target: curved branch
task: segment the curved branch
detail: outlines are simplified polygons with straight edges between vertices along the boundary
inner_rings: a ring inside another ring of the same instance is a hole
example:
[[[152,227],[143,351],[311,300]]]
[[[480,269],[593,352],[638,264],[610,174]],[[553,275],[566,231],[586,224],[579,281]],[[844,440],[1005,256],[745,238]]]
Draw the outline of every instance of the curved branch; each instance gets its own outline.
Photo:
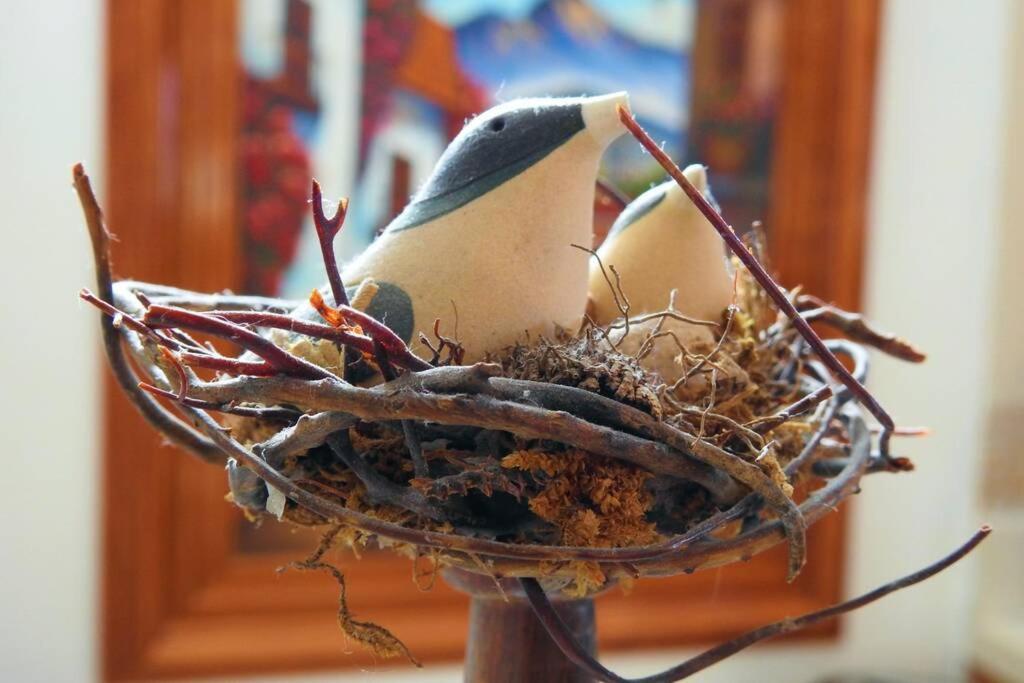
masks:
[[[138,379],[129,364],[121,346],[121,339],[112,319],[101,313],[100,322],[103,335],[104,349],[115,378],[129,399],[151,425],[173,442],[184,447],[204,460],[211,462],[223,462],[223,454],[211,440],[204,437],[162,406],[152,397],[138,387]],[[90,237],[97,280],[97,292],[99,299],[109,305],[114,306],[114,287],[109,246],[110,235],[104,223],[102,212],[83,166],[80,162],[73,167],[73,184],[81,204]]]
[[[567,658],[595,679],[609,683],[672,683],[689,677],[758,642],[784,634],[794,632],[870,604],[894,592],[914,585],[928,579],[954,564],[971,552],[991,533],[991,527],[984,525],[955,551],[926,567],[850,600],[794,618],[788,618],[748,632],[738,637],[711,648],[679,665],[654,675],[633,679],[624,678],[604,667],[580,645],[553,606],[536,579],[520,578],[520,583],[532,608],[545,629]]]
[[[299,406],[309,410],[345,412],[370,421],[411,419],[484,428],[516,433],[527,438],[553,440],[610,458],[629,462],[655,473],[696,482],[721,499],[738,498],[738,491],[726,475],[670,446],[591,423],[567,412],[547,410],[483,395],[474,396],[433,394],[382,385],[369,389],[348,385],[332,379],[305,381],[279,376],[271,378],[244,377],[219,382],[195,384],[190,393],[193,397],[209,401],[268,401]],[[423,376],[449,368],[438,368],[416,374],[422,382]]]
[[[204,400],[217,401],[232,397],[238,400],[272,401],[301,406],[311,410],[344,411],[368,420],[420,419],[446,424],[459,424],[515,432],[527,437],[556,440],[610,457],[623,459],[671,476],[674,472],[665,470],[669,463],[681,463],[682,454],[666,446],[593,424],[569,414],[496,400],[491,397],[443,396],[417,394],[404,387],[381,385],[372,389],[364,389],[325,380],[312,385],[282,377],[267,379],[243,378],[195,386],[194,394]],[[667,543],[649,547],[616,549],[597,559],[601,549],[574,549],[566,551],[575,559],[586,557],[599,561],[614,558],[620,561],[652,560],[669,556],[694,538],[672,539]],[[474,375],[481,369],[471,366],[460,368],[440,368],[416,374],[415,381],[422,386],[429,386],[431,376]],[[781,529],[788,531],[791,542],[793,519],[803,528],[800,509],[795,507],[783,517]],[[687,441],[699,445],[699,440],[666,426],[670,437],[681,443]],[[694,482],[693,470],[681,475]],[[709,452],[721,454],[726,452],[711,446]],[[563,549],[557,549],[556,554],[563,555]],[[508,556],[502,549],[497,555]],[[797,548],[802,556],[802,544]]]
[[[805,560],[806,552],[805,524],[795,503],[758,466],[720,448],[711,443],[654,418],[642,411],[584,390],[545,383],[494,378],[489,382],[501,395],[539,403],[549,409],[579,412],[599,422],[611,422],[615,427],[640,435],[657,443],[663,443],[733,477],[761,496],[777,513],[785,526],[790,544],[789,581],[796,577]]]
[[[334,239],[343,226],[347,211],[349,201],[345,198],[341,199],[336,209],[334,216],[328,218],[324,215],[321,188],[318,180],[312,179],[312,209],[315,226],[328,279],[336,306],[348,305],[349,301],[338,268],[333,246]]]
[[[796,305],[805,320],[834,327],[846,335],[853,341],[866,344],[898,359],[914,363],[920,363],[926,361],[926,354],[908,341],[893,334],[874,329],[866,320],[863,315],[843,310],[811,295],[803,294],[796,298]]]

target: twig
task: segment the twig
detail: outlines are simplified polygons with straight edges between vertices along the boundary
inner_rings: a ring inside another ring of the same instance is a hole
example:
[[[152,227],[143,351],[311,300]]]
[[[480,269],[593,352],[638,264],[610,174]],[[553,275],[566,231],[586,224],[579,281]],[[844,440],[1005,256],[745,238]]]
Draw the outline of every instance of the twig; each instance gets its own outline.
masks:
[[[601,258],[595,250],[573,243],[570,246],[590,254],[597,262],[603,276],[613,297],[614,302],[622,317],[624,328],[624,336],[628,336],[630,328],[630,321],[629,317],[630,305],[629,301],[622,289],[620,276],[614,266],[609,266],[614,276],[615,280],[614,284],[608,274],[608,270],[605,266]],[[610,338],[606,337],[611,347],[617,351],[616,345],[612,342]]]
[[[427,497],[444,500],[456,495],[465,496],[472,490],[478,490],[490,498],[496,490],[506,493],[520,501],[524,492],[524,482],[520,472],[503,468],[496,459],[488,457],[483,464],[472,463],[468,466],[465,462],[456,463],[461,467],[467,467],[460,472],[431,479],[415,480],[411,483]]]
[[[231,457],[237,460],[298,504],[321,517],[354,526],[367,533],[419,546],[481,555],[493,558],[504,558],[503,571],[529,575],[537,570],[536,560],[574,559],[584,561],[611,562],[610,568],[619,567],[624,563],[644,561],[645,574],[676,573],[679,567],[716,566],[748,557],[773,545],[783,538],[783,526],[777,521],[763,524],[736,537],[719,540],[705,536],[717,527],[713,518],[691,532],[662,544],[637,548],[602,548],[515,544],[468,537],[462,535],[422,531],[367,516],[303,489],[240,444],[203,412],[185,407],[195,424]],[[869,459],[867,431],[857,418],[851,424],[852,455],[839,475],[809,497],[801,507],[802,514],[812,522],[833,509],[836,502],[851,492]],[[459,554],[448,554],[449,563],[475,571],[477,565],[460,563]],[[439,369],[458,373],[477,370],[472,367]],[[273,381],[292,382],[296,380],[279,377]],[[408,376],[421,382],[422,376],[412,375]]]
[[[401,425],[405,442],[414,466],[414,472],[416,477],[430,477],[429,468],[422,450],[422,445],[416,430],[416,425],[414,421],[410,420],[402,420]]]
[[[738,308],[735,304],[730,304],[727,309],[727,315],[723,331],[716,344],[710,353],[702,357],[700,361],[693,367],[688,370],[670,387],[670,391],[674,393],[707,364],[711,362],[714,357],[720,350],[726,338],[730,334],[734,318]]]
[[[833,396],[832,400],[827,404],[817,430],[805,444],[800,453],[786,465],[784,472],[791,481],[796,476],[807,461],[814,455],[822,439],[833,427],[833,420],[842,406],[842,397]]]
[[[341,199],[333,217],[328,219],[323,212],[322,195],[320,184],[314,179],[312,183],[312,207],[314,222],[329,282],[336,306],[344,306],[350,304],[338,268],[333,246],[333,241],[342,228],[347,211],[348,203],[348,198]]]
[[[279,369],[265,361],[252,361],[222,356],[200,346],[179,330],[170,328],[166,330],[154,328],[123,311],[97,298],[84,288],[80,293],[80,298],[95,306],[112,318],[114,327],[118,327],[123,324],[153,343],[157,344],[161,351],[176,350],[176,356],[163,356],[179,371],[178,363],[184,362],[193,367],[200,367],[228,373],[234,375],[271,376],[278,373]],[[189,350],[173,337],[189,338],[189,347],[196,351]]]
[[[394,483],[379,473],[364,460],[362,456],[353,450],[347,432],[341,431],[328,437],[327,443],[331,450],[361,481],[374,502],[400,507],[421,516],[440,522],[447,521],[443,510],[429,503],[425,495],[414,488],[401,486]]]
[[[114,289],[123,292],[128,292],[137,297],[140,293],[146,296],[150,303],[186,308],[197,311],[204,311],[220,309],[288,313],[294,310],[304,302],[299,301],[266,297],[233,294],[229,292],[209,294],[169,286],[125,279],[113,283]]]
[[[179,401],[183,401],[186,396],[189,383],[189,379],[184,366],[179,358],[170,350],[165,346],[160,346],[159,349],[164,359],[175,371],[178,381],[178,389],[177,393]]]
[[[717,388],[717,370],[713,369],[709,380],[710,388],[707,405],[700,413],[700,417],[699,430],[697,436],[698,439],[703,439],[706,432],[706,422],[707,416],[715,404]]]
[[[708,489],[715,497],[734,496],[735,488],[723,473],[696,461],[675,447],[594,424],[566,412],[556,412],[484,396],[445,396],[386,385],[369,389],[344,384],[337,380],[323,380],[315,384],[283,377],[261,378],[255,377],[199,384],[192,391],[197,398],[216,401],[229,397],[238,400],[268,400],[300,406],[310,410],[341,410],[368,420],[393,420],[412,419],[486,428],[517,433],[527,438],[549,439],[576,446],[592,453],[630,462],[653,472],[693,481]],[[449,368],[437,368],[418,375],[467,368],[455,366]],[[580,395],[598,396],[579,389]],[[727,460],[736,456],[723,455]]]
[[[792,404],[781,409],[773,415],[756,419],[750,422],[745,426],[760,434],[764,434],[796,417],[812,410],[819,404],[833,395],[832,387],[824,385],[804,396]]]
[[[532,578],[520,578],[520,583],[532,608],[545,629],[567,658],[595,679],[609,683],[670,683],[687,678],[760,641],[799,630],[863,607],[901,589],[909,587],[928,579],[954,564],[971,552],[991,533],[991,528],[985,525],[955,551],[926,567],[850,600],[794,618],[788,618],[748,632],[738,637],[711,648],[679,665],[657,674],[635,679],[627,679],[607,669],[582,647],[555,609],[537,580]]]
[[[708,408],[702,409],[681,403],[676,400],[670,395],[663,397],[669,400],[680,412],[700,416],[702,425],[708,419],[714,420],[724,425],[727,429],[713,437],[716,442],[720,444],[725,443],[734,436],[740,438],[752,452],[757,453],[764,447],[764,439],[761,434],[725,415],[711,411],[713,405],[709,404]]]
[[[634,357],[638,360],[642,360],[653,351],[656,345],[656,341],[661,338],[668,337],[672,339],[684,359],[690,356],[690,352],[682,343],[675,331],[671,330],[657,330],[648,335],[638,349]]]
[[[276,313],[248,311],[214,310],[206,313],[235,323],[253,325],[253,326],[284,330],[319,339],[323,339],[350,346],[365,354],[373,354],[373,340],[367,336],[354,332],[352,328],[331,326],[303,320],[293,316]]]
[[[401,420],[401,426],[405,443],[413,464],[415,477],[429,477],[429,469],[422,451],[422,446],[416,431],[415,423],[411,420]],[[394,381],[397,377],[391,364],[388,353],[379,341],[373,340],[373,354],[384,380],[388,382]]]
[[[297,419],[303,415],[300,411],[283,407],[267,407],[234,405],[230,403],[218,403],[200,400],[162,389],[144,382],[139,382],[139,388],[151,394],[195,408],[266,420],[277,420],[281,421]]]
[[[745,246],[732,228],[704,196],[693,186],[674,162],[654,141],[625,108],[618,105],[619,118],[641,144],[679,185],[720,235],[735,255],[745,266],[779,308],[792,322],[794,326],[829,369],[835,373],[854,396],[879,422],[883,428],[879,438],[879,448],[882,457],[890,461],[889,446],[891,433],[895,426],[893,419],[868,390],[851,375],[797,310],[781,288]],[[898,463],[893,463],[894,469],[902,469]]]
[[[336,308],[328,306],[317,289],[312,291],[309,302],[327,322],[336,327],[349,326],[352,322],[368,337],[381,345],[393,362],[414,371],[426,370],[433,366],[415,355],[398,335],[388,327],[371,316],[347,305],[342,305]]]
[[[652,351],[654,347],[654,339],[662,335],[662,329],[665,323],[666,317],[662,316],[657,318],[655,326],[649,331],[644,340],[634,355],[635,359],[640,360]],[[678,289],[672,289],[669,294],[669,300],[666,313],[674,311],[676,300],[678,293]],[[677,344],[679,343],[677,338]]]
[[[279,370],[265,361],[253,361],[205,353],[179,352],[178,358],[190,366],[213,370],[237,376],[244,375],[263,377],[278,375]]]
[[[296,455],[325,444],[331,435],[349,428],[358,422],[357,418],[349,414],[338,412],[320,412],[312,414],[304,414],[292,425],[280,430],[264,441],[253,446],[252,450],[271,466],[277,468],[281,467],[290,456]]]
[[[137,386],[137,380],[122,350],[119,332],[109,317],[101,315],[101,325],[105,352],[116,380],[131,401],[146,419],[171,441],[184,447],[206,461],[221,461],[224,455],[213,442],[182,421]],[[103,215],[83,166],[80,162],[73,167],[73,184],[81,205],[90,237],[96,274],[98,298],[109,306],[114,307],[114,287],[109,246],[110,235],[104,223]]]
[[[307,379],[321,379],[335,376],[327,370],[294,355],[277,346],[267,338],[218,316],[159,305],[152,305],[146,312],[143,322],[152,327],[180,327],[210,334],[235,343],[259,356],[277,372]],[[192,358],[194,362],[200,359]]]
[[[426,335],[420,332],[419,337],[420,342],[432,352],[432,359],[428,362],[432,366],[442,365],[442,354],[446,349],[449,355],[443,364],[450,365],[461,365],[466,351],[459,342],[455,339],[444,336],[440,333],[440,326],[441,320],[438,318],[434,320],[432,331],[434,336],[437,340],[437,347],[434,346]],[[457,324],[457,312],[456,314],[456,326]]]
[[[88,289],[84,288],[79,291],[79,298],[95,307],[112,319],[112,323],[115,328],[123,325],[140,335],[149,340],[173,349],[179,348],[176,341],[159,337],[154,329],[148,326],[144,322],[117,308],[110,303],[99,298]]]
[[[927,355],[909,342],[895,335],[877,330],[870,326],[863,315],[843,310],[811,295],[802,295],[796,298],[796,305],[801,311],[802,317],[809,322],[818,322],[836,328],[848,336],[851,340],[863,343],[876,348],[892,356],[908,362],[919,363],[926,361]],[[808,310],[808,306],[814,307]]]
[[[667,310],[654,313],[645,314],[630,318],[629,322],[634,325],[639,324],[655,319],[664,319],[668,318],[694,325],[709,327],[720,327],[720,323],[688,316],[673,310]],[[624,326],[624,321],[615,321],[607,326],[612,329]]]

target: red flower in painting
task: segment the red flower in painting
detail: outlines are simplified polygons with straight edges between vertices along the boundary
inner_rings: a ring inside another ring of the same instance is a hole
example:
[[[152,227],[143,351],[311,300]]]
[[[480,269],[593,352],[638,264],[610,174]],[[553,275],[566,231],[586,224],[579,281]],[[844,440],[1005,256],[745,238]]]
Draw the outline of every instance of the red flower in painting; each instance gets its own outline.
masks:
[[[257,93],[247,93],[245,104],[246,121],[240,146],[243,171],[243,236],[246,254],[246,286],[249,291],[267,294],[277,294],[283,272],[294,257],[308,208],[308,195],[312,172],[310,158],[303,141],[294,130],[294,114],[288,106],[272,104],[273,98],[263,91],[270,88],[264,82],[249,80],[246,88]],[[262,106],[262,112],[251,111],[256,106]]]

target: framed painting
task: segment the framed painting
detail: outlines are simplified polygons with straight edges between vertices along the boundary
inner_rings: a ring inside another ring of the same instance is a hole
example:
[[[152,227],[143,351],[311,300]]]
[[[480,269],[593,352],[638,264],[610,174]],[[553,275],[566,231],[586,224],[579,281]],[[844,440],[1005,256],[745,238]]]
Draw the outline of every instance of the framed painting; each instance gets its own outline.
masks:
[[[303,296],[323,278],[309,217],[308,184],[315,175],[330,195],[351,194],[350,218],[339,247],[343,259],[356,253],[400,210],[464,120],[495,102],[520,96],[630,90],[634,110],[677,159],[707,163],[723,213],[741,230],[762,219],[772,247],[773,264],[785,284],[803,283],[824,297],[854,307],[859,293],[877,18],[876,2],[823,3],[806,0],[507,0],[319,2],[311,0],[243,0],[218,3],[108,0],[107,213],[119,240],[114,253],[118,274],[199,289],[229,289]],[[367,653],[347,649],[335,621],[336,589],[329,577],[274,572],[315,545],[315,537],[271,524],[255,530],[224,498],[224,476],[163,446],[108,381],[105,393],[103,667],[106,681],[378,666]],[[813,529],[807,570],[795,584],[779,589],[786,571],[781,553],[771,552],[741,567],[637,584],[628,599],[616,591],[598,600],[603,650],[675,647],[721,638],[771,620],[822,606],[841,594],[844,542],[842,515],[835,515]],[[453,661],[462,657],[467,601],[440,583],[421,593],[409,561],[370,551],[361,559],[334,557],[347,573],[352,610],[392,629],[426,662]],[[625,139],[607,154],[601,189],[594,195],[597,240],[627,199],[661,177],[653,162]],[[833,638],[838,626],[828,625],[799,637]],[[809,265],[823,259],[832,265],[827,281]]]
[[[299,0],[246,0],[240,3],[243,121],[241,146],[245,283],[247,291],[304,295],[320,278],[319,257],[307,225],[308,182],[311,175],[349,185],[350,210],[339,247],[341,258],[357,255],[400,210],[467,119],[497,103],[520,97],[579,95],[628,90],[634,114],[674,158],[704,161],[712,170],[716,198],[741,228],[765,217],[769,199],[774,124],[779,105],[783,4],[773,1],[698,4],[695,0],[646,0],[629,4],[604,0],[479,0],[460,2],[367,2],[357,19],[362,25],[358,82],[353,77],[353,54],[319,47],[315,27],[345,22],[344,11]],[[598,241],[626,198],[635,196],[663,177],[661,170],[632,140],[620,139],[605,155],[596,210]],[[350,82],[348,90],[330,84]]]

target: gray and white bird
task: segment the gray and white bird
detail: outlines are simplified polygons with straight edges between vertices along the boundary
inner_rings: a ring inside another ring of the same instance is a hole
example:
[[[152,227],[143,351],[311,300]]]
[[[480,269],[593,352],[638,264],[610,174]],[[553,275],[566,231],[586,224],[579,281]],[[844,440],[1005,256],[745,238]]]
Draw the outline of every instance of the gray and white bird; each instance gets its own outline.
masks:
[[[419,332],[429,332],[437,318],[448,337],[456,333],[469,362],[500,350],[527,335],[551,334],[557,326],[573,329],[581,321],[588,298],[588,257],[570,245],[591,243],[593,229],[595,181],[602,152],[624,131],[616,107],[629,105],[626,92],[594,97],[521,99],[498,105],[468,122],[441,157],[431,175],[400,214],[366,250],[343,269],[342,280],[352,289],[371,278],[379,288],[366,309],[408,342]]]
[[[672,290],[677,290],[676,309],[684,315],[717,322],[732,299],[733,281],[726,259],[723,241],[708,221],[674,181],[669,181],[649,189],[631,202],[615,222],[597,253],[605,267],[614,266],[621,277],[623,289],[629,300],[633,314],[656,312],[666,308]],[[596,258],[591,262],[590,291],[592,316],[598,324],[607,324],[621,315]],[[705,167],[695,163],[684,170],[685,177],[706,197],[711,198]]]

